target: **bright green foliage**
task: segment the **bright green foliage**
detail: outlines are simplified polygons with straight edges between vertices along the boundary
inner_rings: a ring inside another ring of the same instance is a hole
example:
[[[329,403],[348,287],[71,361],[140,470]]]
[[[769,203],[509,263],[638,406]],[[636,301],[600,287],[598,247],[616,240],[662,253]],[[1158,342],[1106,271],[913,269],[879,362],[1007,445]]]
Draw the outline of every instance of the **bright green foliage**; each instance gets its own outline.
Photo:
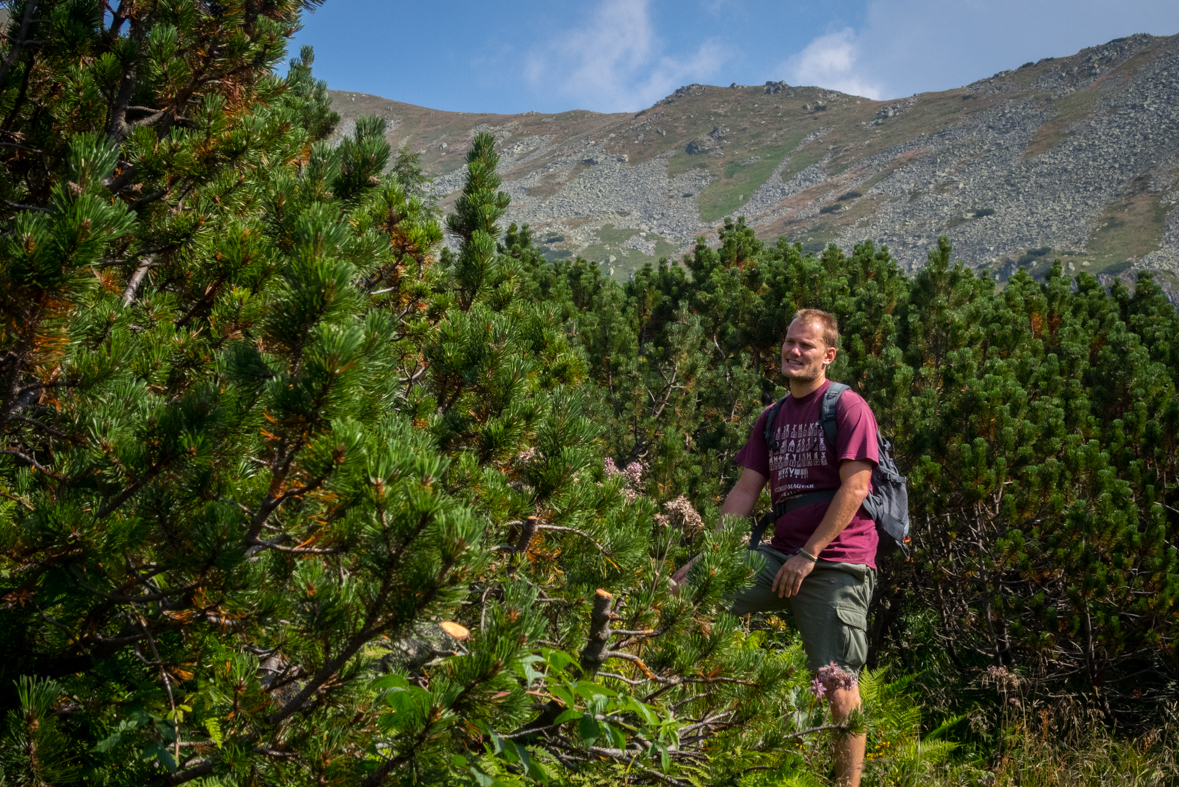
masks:
[[[784,649],[720,613],[725,597],[747,578],[741,524],[705,534],[688,506],[673,520],[639,486],[606,471],[600,397],[586,376],[593,360],[566,326],[576,308],[565,293],[602,282],[569,283],[532,248],[529,229],[498,225],[506,209],[490,135],[474,139],[463,195],[448,222],[459,248],[435,258],[443,234],[416,162],[405,150],[393,162],[383,120],[364,118],[335,147],[325,141],[336,121],[305,50],[282,79],[271,73],[298,21],[299,2],[197,4],[122,4],[104,17],[97,4],[38,2],[27,44],[12,45],[0,86],[9,144],[0,149],[11,230],[0,244],[0,430],[0,629],[9,649],[0,670],[0,763],[15,784],[383,784],[561,780],[575,766],[579,778],[720,779],[756,762],[787,776],[800,764],[779,745],[802,724],[819,725],[797,647]],[[686,593],[671,593],[672,561],[690,547],[705,551]],[[679,331],[699,346],[704,340],[697,318],[681,310]]]
[[[0,783],[33,787],[47,784],[66,783],[76,780],[78,773],[70,743],[66,738],[54,713],[54,708],[61,695],[62,687],[52,681],[43,681],[22,677],[17,684],[18,708],[9,711],[6,727],[7,734],[0,750]]]
[[[645,268],[624,288],[615,288],[581,263],[556,263],[570,295],[578,335],[602,392],[612,454],[622,463],[639,458],[648,465],[648,492],[663,500],[685,493],[701,511],[718,504],[737,475],[731,462],[759,411],[777,397],[778,346],[790,313],[801,307],[825,308],[841,319],[842,348],[829,376],[852,385],[869,400],[911,478],[915,558],[888,566],[874,612],[873,643],[885,646],[908,613],[936,609],[945,651],[956,674],[969,677],[974,669],[997,664],[1078,688],[1109,714],[1143,694],[1160,696],[1179,671],[1175,650],[1179,565],[1174,545],[1179,528],[1179,367],[1175,353],[1179,316],[1146,274],[1133,294],[1118,284],[1109,295],[1091,276],[1067,280],[1056,266],[1042,284],[1018,275],[1003,292],[951,259],[943,240],[921,273],[909,280],[884,251],[864,243],[849,258],[832,246],[816,259],[783,242],[764,248],[740,222],[725,224],[719,250],[699,244],[682,264]],[[1136,673],[1134,685],[1119,682]]]
[[[1096,697],[1109,715],[1134,706],[1124,676],[1152,699],[1179,673],[1176,651],[1179,319],[1150,279],[1107,293],[1093,278],[1016,278],[1002,293],[951,260],[944,242],[913,280],[870,243],[813,257],[784,241],[765,246],[742,221],[725,224],[718,250],[700,244],[680,263],[644,269],[622,288],[582,261],[547,263],[525,227],[501,227],[507,208],[491,136],[474,138],[448,248],[414,154],[392,155],[383,121],[364,117],[335,147],[326,141],[336,121],[305,50],[282,79],[273,73],[305,2],[127,2],[104,14],[98,2],[16,2],[0,69],[0,188],[9,230],[0,240],[0,625],[8,649],[0,670],[0,765],[15,784],[383,784],[806,783],[826,744],[803,744],[828,718],[811,696],[798,642],[773,622],[745,624],[724,614],[725,599],[746,579],[743,521],[712,525],[753,420],[777,395],[778,342],[795,308],[818,305],[840,316],[845,344],[832,373],[866,395],[912,473],[916,558],[886,573],[873,634],[884,645],[905,636],[904,622],[934,610],[945,657],[969,680],[984,666],[1001,666]],[[880,692],[855,727],[914,741],[915,709]],[[703,555],[677,595],[668,578],[691,554]]]
[[[929,784],[959,745],[945,738],[966,719],[964,715],[950,718],[931,731],[923,732],[921,707],[915,702],[914,675],[909,675],[891,683],[884,681],[885,669],[865,670],[860,679],[860,693],[872,723],[869,725],[864,780],[865,785]]]

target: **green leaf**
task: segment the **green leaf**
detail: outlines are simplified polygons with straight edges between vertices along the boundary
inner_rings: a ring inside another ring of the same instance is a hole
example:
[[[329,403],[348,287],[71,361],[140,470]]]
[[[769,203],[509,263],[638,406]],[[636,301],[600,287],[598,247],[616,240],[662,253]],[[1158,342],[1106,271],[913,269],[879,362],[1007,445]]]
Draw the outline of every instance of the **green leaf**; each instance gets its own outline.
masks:
[[[626,738],[622,731],[616,726],[605,722],[601,722],[600,727],[606,734],[609,740],[613,743],[616,748],[625,749],[626,745]]]
[[[551,671],[558,672],[563,670],[569,665],[576,661],[575,657],[565,651],[550,649],[545,649],[540,652],[548,665]]]
[[[548,782],[548,775],[537,763],[532,760],[528,751],[523,745],[518,744],[514,744],[520,762],[528,776],[536,780],[546,783]]]
[[[430,693],[416,686],[410,686],[405,689],[391,691],[386,697],[386,703],[396,712],[402,713],[415,710],[422,710],[430,704],[432,698]]]
[[[526,686],[530,686],[536,681],[545,678],[543,673],[533,668],[533,664],[544,661],[543,657],[536,654],[532,654],[522,658],[517,662],[520,673],[524,679]]]
[[[624,706],[628,710],[632,711],[642,719],[645,724],[652,724],[656,722],[657,716],[651,707],[630,696],[626,696]]]
[[[589,715],[585,715],[581,717],[578,727],[579,734],[585,744],[589,745],[601,735],[599,723]]]
[[[554,724],[561,724],[567,721],[580,718],[585,714],[582,710],[575,708],[567,708],[555,719]]]
[[[94,747],[96,752],[105,753],[110,751],[118,746],[122,739],[121,731],[116,731],[100,741]]]
[[[204,725],[211,738],[219,749],[223,746],[223,735],[218,720],[212,717],[210,717],[204,720]]]
[[[575,689],[575,693],[583,698],[588,699],[598,695],[608,697],[614,697],[618,696],[616,691],[594,683],[582,680],[577,682]]]
[[[490,741],[490,746],[493,753],[500,754],[505,751],[505,744],[503,739],[493,730],[486,723],[480,722],[478,726],[482,728]]]
[[[371,683],[371,687],[375,690],[388,689],[407,689],[409,685],[407,678],[397,674],[389,674],[375,680]]]
[[[479,770],[478,768],[470,767],[469,770],[475,778],[476,784],[480,787],[493,787],[498,783],[497,780]]]
[[[148,759],[154,758],[169,773],[175,773],[177,770],[177,764],[171,752],[165,746],[158,742],[153,742],[143,751],[148,755]]]
[[[576,704],[576,700],[574,694],[567,688],[563,686],[551,686],[549,691],[563,703],[566,708],[573,708]]]

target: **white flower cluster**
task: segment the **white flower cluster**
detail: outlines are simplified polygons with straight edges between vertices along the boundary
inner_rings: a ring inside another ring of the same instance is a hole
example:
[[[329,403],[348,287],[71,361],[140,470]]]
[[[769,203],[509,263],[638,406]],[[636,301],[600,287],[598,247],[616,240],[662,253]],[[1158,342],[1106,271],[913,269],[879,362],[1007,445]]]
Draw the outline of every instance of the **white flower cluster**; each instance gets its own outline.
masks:
[[[659,528],[669,526],[674,527],[683,532],[686,537],[691,538],[703,531],[704,527],[702,518],[685,496],[681,495],[675,499],[664,503],[664,509],[666,513],[654,516]]]

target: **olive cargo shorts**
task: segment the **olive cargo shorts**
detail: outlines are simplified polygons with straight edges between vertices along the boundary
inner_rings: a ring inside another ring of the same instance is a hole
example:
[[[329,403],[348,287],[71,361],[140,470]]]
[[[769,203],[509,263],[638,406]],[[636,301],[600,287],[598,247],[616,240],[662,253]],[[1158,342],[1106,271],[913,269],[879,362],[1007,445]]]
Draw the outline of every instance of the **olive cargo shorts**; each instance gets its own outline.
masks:
[[[749,559],[753,558],[755,550],[764,558],[764,565],[755,577],[752,586],[741,589],[734,598],[730,613],[740,616],[756,612],[777,612],[789,609],[801,635],[809,669],[813,672],[833,661],[846,671],[857,675],[867,660],[868,650],[866,623],[868,606],[874,590],[876,572],[868,566],[820,560],[802,583],[799,594],[788,598],[780,598],[770,589],[774,578],[788,556],[766,545],[760,545],[757,549],[749,551]]]

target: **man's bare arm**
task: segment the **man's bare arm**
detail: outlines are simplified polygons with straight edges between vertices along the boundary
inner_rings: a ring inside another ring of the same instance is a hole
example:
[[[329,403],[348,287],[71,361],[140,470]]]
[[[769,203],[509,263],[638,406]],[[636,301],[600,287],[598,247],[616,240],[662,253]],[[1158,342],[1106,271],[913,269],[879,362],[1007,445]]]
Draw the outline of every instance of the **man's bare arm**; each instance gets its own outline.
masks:
[[[841,484],[823,519],[803,548],[811,557],[817,557],[849,524],[869,492],[873,464],[867,461],[845,460],[840,465]],[[778,593],[779,597],[788,597],[797,594],[803,579],[813,570],[814,562],[801,555],[794,555],[783,564],[772,582],[771,590]]]
[[[740,517],[747,517],[752,514],[767,478],[756,471],[746,468],[726,498],[722,506],[716,528],[717,532],[721,530],[724,518],[729,515],[734,515]]]
[[[823,519],[804,547],[805,551],[816,557],[847,527],[869,493],[873,464],[867,461],[845,460],[840,465],[841,485],[830,505]]]

